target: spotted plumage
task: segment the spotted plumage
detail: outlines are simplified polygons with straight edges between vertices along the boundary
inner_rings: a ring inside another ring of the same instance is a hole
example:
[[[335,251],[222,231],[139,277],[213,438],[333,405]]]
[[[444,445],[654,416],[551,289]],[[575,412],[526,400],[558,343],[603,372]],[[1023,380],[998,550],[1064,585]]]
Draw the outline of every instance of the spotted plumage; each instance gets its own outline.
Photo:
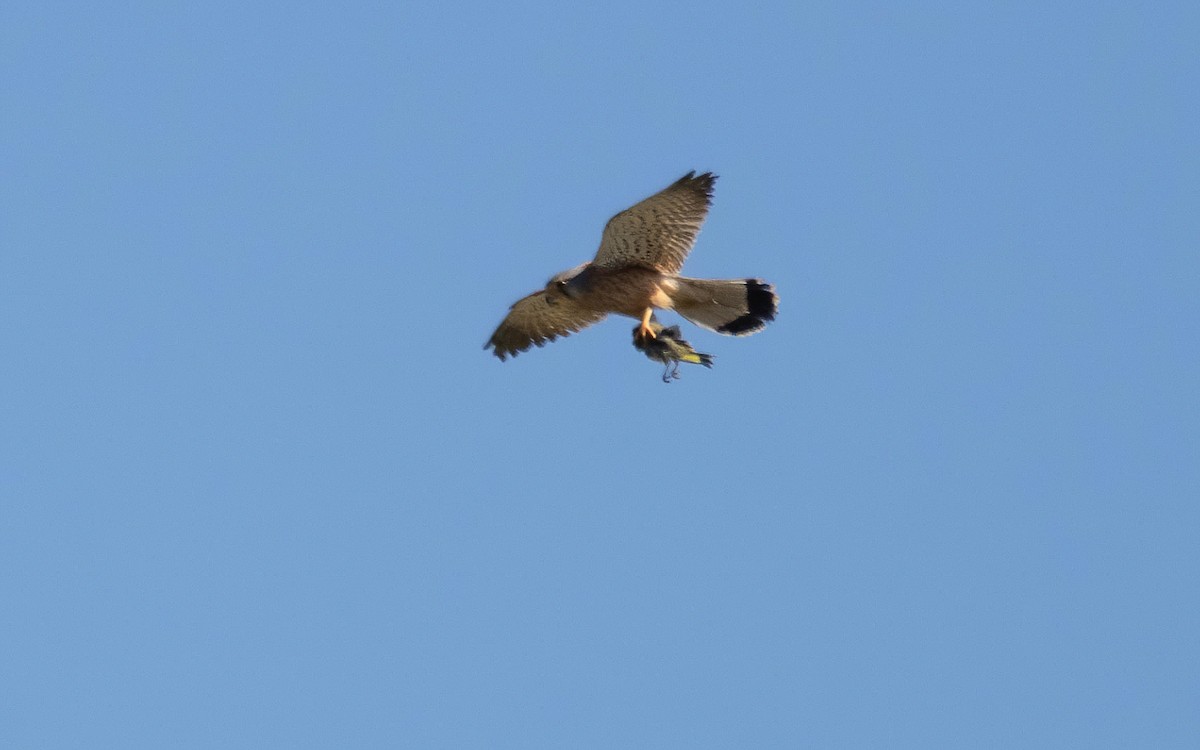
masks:
[[[517,301],[485,345],[502,360],[587,327],[613,313],[640,319],[639,337],[654,338],[656,333],[650,322],[653,309],[672,309],[696,325],[724,334],[742,336],[759,331],[776,316],[778,299],[771,285],[757,279],[714,280],[692,279],[679,275],[710,207],[715,174],[690,172],[670,186],[612,217],[606,225],[594,260],[553,276],[544,288]]]

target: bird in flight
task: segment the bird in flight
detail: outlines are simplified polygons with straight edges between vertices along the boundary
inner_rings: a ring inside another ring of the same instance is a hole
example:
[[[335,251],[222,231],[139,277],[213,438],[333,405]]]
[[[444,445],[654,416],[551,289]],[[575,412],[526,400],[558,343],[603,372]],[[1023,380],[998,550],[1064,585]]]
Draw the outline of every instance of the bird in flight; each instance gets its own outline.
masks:
[[[598,252],[592,261],[552,276],[545,287],[517,301],[484,346],[502,360],[585,328],[614,313],[640,320],[634,340],[654,339],[658,334],[651,320],[654,309],[672,309],[697,326],[736,337],[755,333],[775,318],[778,302],[773,286],[759,279],[708,280],[679,276],[709,209],[716,176],[711,173],[695,174],[694,170],[659,192],[612,217],[605,226]]]

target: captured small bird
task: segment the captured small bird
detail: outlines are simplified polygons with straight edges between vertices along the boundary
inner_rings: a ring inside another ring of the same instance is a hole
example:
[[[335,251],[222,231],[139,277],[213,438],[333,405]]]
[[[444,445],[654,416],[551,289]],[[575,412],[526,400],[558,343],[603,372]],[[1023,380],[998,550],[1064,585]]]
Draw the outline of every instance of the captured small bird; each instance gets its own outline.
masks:
[[[649,325],[655,335],[652,337],[640,336],[640,325],[633,328],[633,346],[652,360],[664,363],[666,367],[662,377],[664,383],[670,383],[672,379],[679,379],[679,363],[683,362],[702,365],[709,368],[713,367],[713,356],[696,351],[682,336],[679,326],[675,325],[664,327],[652,316]]]
[[[584,328],[614,313],[640,320],[635,339],[655,339],[651,318],[655,309],[672,309],[695,325],[727,335],[744,336],[757,332],[776,317],[778,302],[773,286],[757,278],[714,280],[688,278],[679,275],[708,211],[716,176],[711,173],[695,174],[694,170],[659,192],[612,217],[605,226],[599,248],[593,260],[552,276],[545,287],[517,301],[485,345],[501,360]]]

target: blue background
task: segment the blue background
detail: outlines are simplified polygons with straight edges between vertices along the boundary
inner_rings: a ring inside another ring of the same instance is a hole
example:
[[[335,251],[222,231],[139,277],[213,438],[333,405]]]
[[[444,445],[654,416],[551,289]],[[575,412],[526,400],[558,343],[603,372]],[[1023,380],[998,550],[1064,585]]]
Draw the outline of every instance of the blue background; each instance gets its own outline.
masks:
[[[340,4],[15,3],[0,10],[0,335],[0,745],[17,747],[1193,747],[1200,732],[1200,303],[1200,13],[1194,3],[1008,3]],[[718,361],[668,386],[629,342],[633,320],[616,319],[502,365],[480,348],[511,302],[593,254],[606,218],[693,169],[718,172],[715,206],[685,272],[700,277],[762,276],[778,285],[781,317],[761,335],[734,340],[685,326],[685,336]]]

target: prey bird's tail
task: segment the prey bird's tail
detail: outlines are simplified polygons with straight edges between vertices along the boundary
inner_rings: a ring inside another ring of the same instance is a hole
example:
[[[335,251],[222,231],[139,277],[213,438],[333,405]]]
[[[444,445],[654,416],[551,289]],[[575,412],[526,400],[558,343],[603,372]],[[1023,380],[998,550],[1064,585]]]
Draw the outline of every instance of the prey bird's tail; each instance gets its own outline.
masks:
[[[678,277],[678,286],[671,295],[675,310],[686,319],[699,326],[722,334],[740,336],[752,334],[764,328],[767,322],[774,320],[777,312],[778,298],[772,285],[757,279],[709,280]]]
[[[712,369],[714,361],[712,355],[693,351],[689,352],[681,352],[679,355],[679,361],[689,363],[702,365]]]

